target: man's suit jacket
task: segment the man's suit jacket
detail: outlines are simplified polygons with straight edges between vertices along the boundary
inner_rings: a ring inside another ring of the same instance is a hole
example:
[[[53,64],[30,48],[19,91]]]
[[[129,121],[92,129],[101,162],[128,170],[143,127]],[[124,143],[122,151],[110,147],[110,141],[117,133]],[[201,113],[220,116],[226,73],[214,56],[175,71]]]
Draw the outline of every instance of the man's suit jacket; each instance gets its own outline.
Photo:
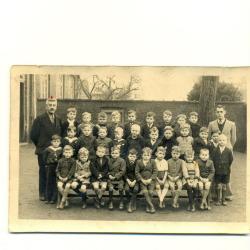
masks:
[[[51,121],[47,112],[45,112],[45,113],[38,116],[37,116],[32,125],[30,134],[30,138],[35,145],[36,149],[35,153],[38,154],[42,154],[45,149],[50,145],[52,135],[57,134],[61,136],[62,130],[62,123],[60,119],[57,115],[53,116],[55,117],[54,125]]]
[[[222,133],[227,136],[228,141],[226,146],[231,149],[233,149],[233,147],[236,141],[236,127],[234,122],[226,119]],[[212,133],[219,130],[218,123],[218,121],[216,120],[212,121],[211,121],[208,126],[209,134],[209,138],[211,138]]]

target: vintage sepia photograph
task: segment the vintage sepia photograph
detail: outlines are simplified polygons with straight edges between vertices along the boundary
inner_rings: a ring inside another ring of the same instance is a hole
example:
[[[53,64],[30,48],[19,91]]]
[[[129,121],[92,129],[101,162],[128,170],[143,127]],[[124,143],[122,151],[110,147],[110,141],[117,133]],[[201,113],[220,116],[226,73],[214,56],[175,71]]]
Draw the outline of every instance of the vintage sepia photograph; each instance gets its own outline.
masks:
[[[9,231],[14,232],[82,232],[125,233],[214,233],[240,234],[249,233],[249,169],[247,165],[247,109],[248,97],[247,86],[250,81],[250,67],[178,67],[156,66],[13,66],[11,70],[10,184],[9,193]]]

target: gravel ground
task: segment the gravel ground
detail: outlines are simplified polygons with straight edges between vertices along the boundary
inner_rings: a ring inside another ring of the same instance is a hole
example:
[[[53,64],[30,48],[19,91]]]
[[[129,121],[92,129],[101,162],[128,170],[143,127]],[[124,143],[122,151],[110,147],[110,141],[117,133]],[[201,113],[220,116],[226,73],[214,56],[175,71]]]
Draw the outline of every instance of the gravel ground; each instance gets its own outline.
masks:
[[[110,211],[106,208],[98,210],[93,207],[93,198],[88,199],[89,206],[84,210],[81,207],[80,199],[76,197],[70,199],[70,206],[63,210],[58,210],[55,205],[50,205],[38,200],[38,170],[37,159],[34,153],[34,146],[30,144],[20,146],[20,151],[19,206],[19,219],[30,219],[81,220],[100,220],[141,221],[178,221],[182,222],[186,221],[193,222],[244,222],[246,217],[246,154],[238,153],[234,153],[235,159],[232,168],[232,186],[234,194],[234,200],[228,203],[227,207],[218,206],[213,206],[211,211],[202,211],[197,209],[197,211],[193,213],[186,211],[187,199],[182,197],[180,200],[180,208],[176,210],[173,210],[170,205],[171,201],[168,197],[167,201],[167,207],[163,210],[159,210],[158,208],[156,214],[145,214],[145,203],[143,199],[138,199],[138,210],[129,215],[126,211],[119,211],[117,208],[118,204],[115,202],[116,208],[114,211]],[[156,198],[153,203],[157,204]]]

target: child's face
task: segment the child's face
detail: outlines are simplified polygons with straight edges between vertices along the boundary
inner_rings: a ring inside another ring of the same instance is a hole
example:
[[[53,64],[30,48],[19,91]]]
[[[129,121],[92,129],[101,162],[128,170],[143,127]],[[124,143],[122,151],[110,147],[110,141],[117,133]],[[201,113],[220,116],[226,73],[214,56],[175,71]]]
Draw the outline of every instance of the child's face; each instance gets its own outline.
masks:
[[[79,156],[79,160],[82,162],[87,162],[88,158],[88,154],[82,154]]]
[[[151,154],[149,153],[144,152],[142,155],[142,159],[145,161],[149,161],[151,158]]]
[[[117,115],[112,115],[111,119],[113,123],[118,124],[120,121],[120,115],[116,114]]]
[[[186,123],[186,119],[184,117],[180,117],[177,121],[178,124],[181,125],[185,124]]]
[[[105,148],[97,148],[96,155],[101,158],[105,155]]]
[[[103,117],[98,117],[98,123],[102,125],[106,125],[107,123],[107,118]]]
[[[111,153],[111,155],[113,159],[117,159],[120,155],[120,151],[118,150],[113,150]]]
[[[201,160],[206,161],[209,159],[209,151],[205,150],[201,150],[199,156]]]
[[[128,158],[130,162],[135,162],[135,161],[137,157],[135,154],[130,154],[129,153]]]
[[[208,137],[208,133],[206,132],[200,132],[199,135],[201,139],[206,140],[207,140]]]
[[[65,150],[63,154],[65,157],[66,158],[70,158],[73,154],[72,150]]]
[[[128,121],[130,122],[134,122],[136,120],[136,116],[135,113],[132,113],[128,114]]]
[[[76,133],[75,131],[71,129],[72,130],[68,130],[67,132],[67,136],[70,138],[71,138],[75,137]]]
[[[172,115],[167,114],[163,114],[163,120],[166,124],[167,123],[171,122],[172,118]]]
[[[91,120],[91,115],[87,114],[88,115],[83,115],[82,118],[82,122],[85,123],[89,123]]]
[[[198,117],[194,115],[192,115],[189,117],[189,121],[194,124],[196,124],[198,121]]]
[[[154,117],[150,116],[147,116],[146,119],[146,123],[151,124],[154,122]]]
[[[185,137],[188,136],[189,132],[189,129],[185,128],[186,129],[181,129],[180,132],[181,135]]]
[[[115,139],[119,140],[122,139],[123,135],[123,131],[121,130],[115,130]]]
[[[90,136],[90,135],[92,131],[91,132],[91,127],[89,126],[87,126],[83,128],[82,131],[85,136]]]
[[[164,133],[165,138],[168,139],[172,138],[173,134],[174,133],[170,130],[166,130]]]
[[[223,136],[219,136],[218,141],[219,146],[223,147],[226,146],[227,142],[227,138]]]
[[[161,151],[157,151],[159,152],[156,152],[157,159],[161,160],[164,159],[165,155],[165,153]]]
[[[107,131],[103,129],[99,129],[98,136],[103,139],[104,138],[107,136]]]
[[[171,154],[173,159],[175,160],[179,159],[180,155],[180,153],[176,151],[172,151]]]
[[[67,118],[70,120],[75,120],[76,116],[76,112],[71,112],[73,111],[67,113]]]
[[[188,155],[186,156],[185,157],[185,158],[188,163],[193,162],[194,156],[195,155]]]
[[[218,143],[219,134],[217,133],[213,133],[212,138],[212,140],[216,143]]]
[[[150,138],[153,140],[157,140],[158,138],[158,132],[151,132],[150,134]]]
[[[132,126],[131,129],[131,134],[133,138],[135,138],[139,136],[140,132],[140,128],[138,127]]]
[[[56,148],[59,147],[60,143],[61,145],[61,140],[60,139],[56,139],[51,141],[52,146]]]

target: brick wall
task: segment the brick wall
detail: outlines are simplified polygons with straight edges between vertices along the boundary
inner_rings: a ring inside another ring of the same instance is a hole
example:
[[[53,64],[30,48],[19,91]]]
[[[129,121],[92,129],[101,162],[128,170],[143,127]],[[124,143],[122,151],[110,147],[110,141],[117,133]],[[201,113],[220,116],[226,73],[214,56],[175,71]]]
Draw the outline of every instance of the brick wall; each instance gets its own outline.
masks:
[[[127,120],[127,112],[129,109],[133,109],[137,111],[138,120],[143,121],[145,117],[146,112],[151,111],[155,112],[157,114],[156,121],[160,122],[162,118],[162,112],[167,109],[171,110],[174,117],[181,113],[187,114],[191,111],[198,111],[199,107],[199,102],[177,101],[159,101],[125,100],[117,101],[89,100],[85,100],[66,99],[62,100],[58,100],[58,107],[57,114],[64,120],[66,116],[66,111],[67,107],[71,106],[75,106],[78,111],[78,120],[80,120],[81,113],[86,111],[92,113],[92,117],[94,124],[97,119],[97,115],[101,110],[118,109],[124,111],[124,115],[123,120]],[[235,147],[235,151],[246,152],[246,134],[246,103],[240,102],[226,102],[224,103],[219,103],[225,105],[228,114],[227,115],[228,118],[236,123],[237,131],[237,141]],[[45,99],[38,99],[37,104],[37,115],[38,115],[44,112],[45,104]]]

